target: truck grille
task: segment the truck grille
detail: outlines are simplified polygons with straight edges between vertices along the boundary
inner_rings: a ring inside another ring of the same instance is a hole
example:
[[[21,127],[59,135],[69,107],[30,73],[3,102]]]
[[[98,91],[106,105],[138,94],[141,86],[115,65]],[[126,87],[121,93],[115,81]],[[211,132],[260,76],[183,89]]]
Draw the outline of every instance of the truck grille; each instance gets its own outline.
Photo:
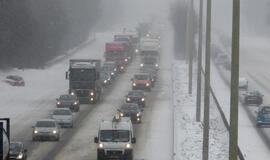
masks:
[[[110,156],[121,156],[122,155],[122,151],[107,151],[107,155]]]

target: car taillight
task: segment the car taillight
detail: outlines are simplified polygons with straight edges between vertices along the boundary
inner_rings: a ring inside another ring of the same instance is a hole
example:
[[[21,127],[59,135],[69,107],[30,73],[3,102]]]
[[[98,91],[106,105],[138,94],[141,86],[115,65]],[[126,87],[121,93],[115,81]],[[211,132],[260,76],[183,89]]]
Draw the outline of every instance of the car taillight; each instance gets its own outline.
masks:
[[[245,96],[246,99],[248,99],[248,96]]]

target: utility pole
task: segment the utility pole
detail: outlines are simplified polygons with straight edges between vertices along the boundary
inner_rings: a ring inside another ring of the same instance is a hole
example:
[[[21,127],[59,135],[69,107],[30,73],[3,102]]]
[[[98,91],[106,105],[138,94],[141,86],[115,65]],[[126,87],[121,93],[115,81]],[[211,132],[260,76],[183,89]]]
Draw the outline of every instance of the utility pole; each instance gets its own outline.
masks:
[[[194,3],[193,0],[191,0],[189,10],[189,25],[190,23],[189,28],[190,26],[189,30],[188,34],[189,34],[188,48],[189,60],[189,94],[192,94],[192,77],[193,71],[192,73],[193,69],[193,53],[194,49],[193,51],[194,39],[194,9],[193,11],[194,7]]]
[[[199,122],[201,118],[201,82],[202,60],[202,33],[203,27],[202,23],[203,11],[203,0],[200,0],[199,17],[199,31],[198,52],[197,73],[197,89],[196,106],[196,121]]]
[[[232,46],[231,77],[231,87],[230,108],[230,119],[229,150],[229,160],[237,160],[238,150],[238,95],[239,89],[238,91],[239,77],[239,47],[240,21],[240,0],[233,0],[233,10],[232,37]]]
[[[203,126],[204,124],[203,133],[203,160],[208,160],[209,156],[208,157],[209,147],[209,117],[210,99],[210,54],[211,36],[211,0],[207,0],[207,11],[206,30],[206,47],[205,66],[205,85],[204,104],[204,121]]]

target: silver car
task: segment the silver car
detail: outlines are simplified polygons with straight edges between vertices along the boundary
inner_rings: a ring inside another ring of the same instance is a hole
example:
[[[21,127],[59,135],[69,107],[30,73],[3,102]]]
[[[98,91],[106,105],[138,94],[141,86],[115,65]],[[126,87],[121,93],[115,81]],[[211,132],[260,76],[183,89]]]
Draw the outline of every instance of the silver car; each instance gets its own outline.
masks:
[[[33,141],[46,139],[58,141],[60,140],[60,130],[56,121],[52,119],[41,119],[43,120],[38,120],[35,125],[34,127],[33,125],[33,130],[32,139]]]
[[[72,113],[69,108],[56,108],[53,113],[52,115],[52,119],[54,119],[58,124],[59,125],[63,127],[68,127],[72,128],[73,126],[73,117]]]

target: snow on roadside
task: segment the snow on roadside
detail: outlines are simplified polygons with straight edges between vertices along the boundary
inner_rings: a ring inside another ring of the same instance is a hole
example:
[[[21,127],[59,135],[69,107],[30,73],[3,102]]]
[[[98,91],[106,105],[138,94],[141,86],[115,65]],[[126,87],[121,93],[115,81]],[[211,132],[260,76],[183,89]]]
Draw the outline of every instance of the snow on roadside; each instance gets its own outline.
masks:
[[[203,127],[202,123],[198,123],[195,119],[196,111],[196,91],[194,86],[193,89],[193,94],[191,95],[188,94],[188,82],[187,65],[182,61],[175,61],[173,65],[173,94],[175,130],[175,160],[202,160]],[[210,118],[209,157],[210,160],[223,160],[228,159],[228,133],[214,104],[211,104],[210,113]]]

